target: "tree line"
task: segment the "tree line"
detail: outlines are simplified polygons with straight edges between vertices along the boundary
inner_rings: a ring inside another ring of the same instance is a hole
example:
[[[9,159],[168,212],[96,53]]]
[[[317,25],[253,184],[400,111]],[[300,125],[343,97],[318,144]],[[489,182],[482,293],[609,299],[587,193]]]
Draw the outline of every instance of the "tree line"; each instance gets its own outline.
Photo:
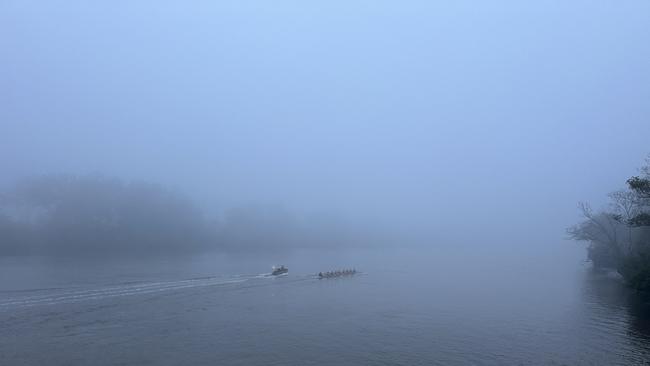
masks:
[[[609,194],[609,207],[605,210],[595,212],[587,203],[580,203],[580,207],[584,220],[568,230],[570,237],[575,240],[586,241],[590,244],[587,248],[588,258],[593,264],[595,268],[616,270],[624,279],[629,286],[637,290],[645,291],[650,290],[650,156],[646,159],[646,163],[640,170],[640,175],[631,177],[626,182],[626,188]]]
[[[303,220],[278,206],[250,206],[233,208],[216,218],[207,218],[199,207],[183,193],[155,184],[138,182],[126,183],[118,179],[101,176],[46,175],[21,180],[0,194],[0,255],[150,255],[160,253],[192,253],[198,251],[215,249],[233,252],[274,251],[296,247],[333,246],[360,242],[367,238],[338,217],[322,215]]]

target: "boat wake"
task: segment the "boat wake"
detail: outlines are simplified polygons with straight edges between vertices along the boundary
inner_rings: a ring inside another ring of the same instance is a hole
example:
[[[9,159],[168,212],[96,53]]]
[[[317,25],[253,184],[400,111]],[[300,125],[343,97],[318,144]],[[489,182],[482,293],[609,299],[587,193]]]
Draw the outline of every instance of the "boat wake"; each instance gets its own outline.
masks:
[[[128,283],[104,287],[58,291],[45,294],[38,290],[40,294],[35,296],[23,296],[0,299],[0,311],[9,309],[36,306],[55,305],[60,304],[103,299],[115,297],[132,296],[156,293],[211,286],[221,286],[240,283],[261,278],[271,278],[270,274],[262,274],[258,275],[243,275],[224,277],[207,277],[188,279],[175,281]]]

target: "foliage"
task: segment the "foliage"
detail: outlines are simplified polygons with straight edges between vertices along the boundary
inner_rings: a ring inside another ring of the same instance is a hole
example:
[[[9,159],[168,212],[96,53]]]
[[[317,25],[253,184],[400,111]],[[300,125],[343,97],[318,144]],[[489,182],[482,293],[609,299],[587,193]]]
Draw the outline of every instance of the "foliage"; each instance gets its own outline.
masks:
[[[596,268],[615,268],[623,277],[629,286],[635,289],[645,291],[650,290],[650,157],[646,160],[648,164],[640,169],[642,176],[634,176],[627,180],[627,189],[614,192],[609,195],[611,202],[609,210],[595,214],[587,204],[580,204],[584,220],[568,230],[569,236],[575,240],[589,241],[588,258]]]
[[[619,273],[621,274],[631,288],[641,291],[650,291],[650,254],[647,250],[639,253],[635,253],[624,258],[621,262],[618,268]]]
[[[107,253],[128,252],[136,254],[150,253],[154,251],[184,250],[202,245],[207,241],[209,236],[201,212],[185,197],[179,193],[167,190],[157,185],[145,183],[124,183],[120,181],[99,176],[76,177],[72,176],[42,176],[21,181],[5,195],[0,210],[4,214],[0,219],[0,252],[7,254],[88,254],[103,255]]]
[[[593,242],[587,247],[588,256],[588,260],[590,260],[596,268],[603,268],[615,269],[618,263],[618,259],[619,257],[618,253],[614,252],[611,247],[602,244],[597,242]]]
[[[627,180],[627,183],[630,189],[634,191],[643,198],[650,198],[650,179],[646,178],[642,178],[637,176],[635,176]]]
[[[646,226],[650,226],[650,214],[648,213],[641,213],[636,215],[632,218],[628,220],[628,224],[631,226],[635,227]]]
[[[307,220],[299,220],[281,207],[269,206],[249,206],[227,210],[222,220],[206,220],[201,211],[183,194],[154,184],[137,182],[129,183],[102,176],[83,176],[49,175],[22,180],[6,192],[0,192],[0,255],[69,255],[94,256],[125,255],[148,256],[160,254],[192,253],[198,251],[214,249],[236,253],[269,252],[298,247],[328,247],[379,241],[364,230],[350,230],[350,226],[336,218],[326,217],[312,217]]]

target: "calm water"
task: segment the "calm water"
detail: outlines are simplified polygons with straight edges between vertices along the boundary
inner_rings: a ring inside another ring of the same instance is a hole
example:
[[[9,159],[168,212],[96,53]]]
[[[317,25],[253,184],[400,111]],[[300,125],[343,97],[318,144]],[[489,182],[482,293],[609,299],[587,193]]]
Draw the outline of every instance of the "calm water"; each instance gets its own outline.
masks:
[[[108,264],[63,262],[9,258],[0,260],[0,364],[5,365],[434,365],[639,365],[650,363],[650,305],[641,297],[626,290],[616,276],[594,273],[583,261],[583,249],[563,243],[535,252],[511,249],[494,252],[484,249],[397,250],[338,252],[308,252],[260,259],[209,256],[171,260],[121,262]],[[321,270],[354,266],[364,274],[343,279],[317,280],[312,274]],[[290,269],[289,275],[277,278],[266,277],[269,265],[282,257]]]

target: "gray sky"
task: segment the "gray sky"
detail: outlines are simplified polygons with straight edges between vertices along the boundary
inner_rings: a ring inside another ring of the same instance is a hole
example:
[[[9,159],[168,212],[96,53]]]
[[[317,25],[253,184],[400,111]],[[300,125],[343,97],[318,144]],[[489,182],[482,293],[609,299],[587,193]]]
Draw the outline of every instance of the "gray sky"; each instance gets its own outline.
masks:
[[[21,176],[51,172],[84,173],[98,172],[127,179],[148,180],[178,187],[210,208],[223,208],[244,203],[280,203],[298,212],[333,211],[352,217],[391,222],[404,228],[425,228],[446,239],[475,240],[480,236],[499,238],[515,229],[524,236],[535,228],[543,239],[563,237],[562,229],[577,219],[576,200],[604,202],[606,192],[621,187],[650,150],[650,2],[644,1],[353,1],[52,1],[4,0],[0,2],[0,183],[5,184]]]

